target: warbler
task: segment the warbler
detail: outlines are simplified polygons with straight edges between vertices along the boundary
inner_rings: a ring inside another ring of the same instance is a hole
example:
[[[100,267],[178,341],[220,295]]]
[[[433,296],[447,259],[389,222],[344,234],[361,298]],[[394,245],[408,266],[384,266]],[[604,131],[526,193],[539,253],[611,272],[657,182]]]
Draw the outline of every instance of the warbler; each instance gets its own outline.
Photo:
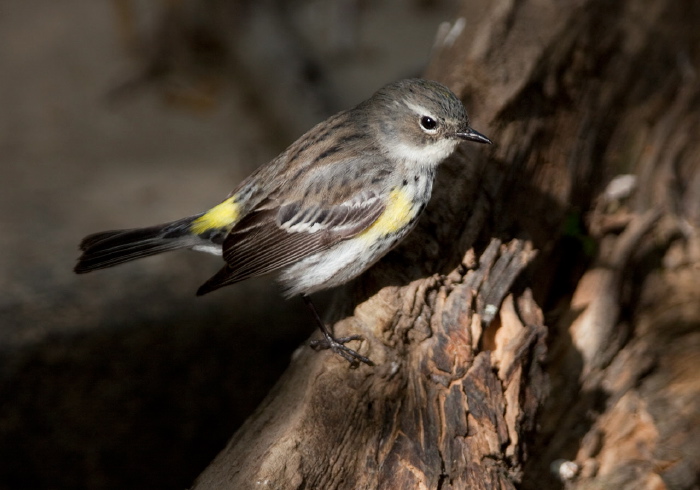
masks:
[[[82,253],[75,268],[75,273],[84,273],[167,251],[185,248],[222,255],[226,265],[197,290],[197,296],[248,278],[278,271],[286,297],[300,294],[310,308],[324,336],[323,340],[312,343],[315,348],[329,348],[356,367],[361,362],[372,364],[371,360],[346,346],[347,341],[362,339],[357,335],[336,339],[319,316],[308,295],[320,290],[340,285],[358,276],[376,262],[410,232],[430,198],[437,166],[464,140],[491,144],[488,138],[470,127],[467,113],[459,97],[438,82],[421,79],[406,79],[384,86],[367,100],[316,125],[270,162],[258,168],[219,204],[203,213],[151,227],[101,232],[87,236],[80,244]]]

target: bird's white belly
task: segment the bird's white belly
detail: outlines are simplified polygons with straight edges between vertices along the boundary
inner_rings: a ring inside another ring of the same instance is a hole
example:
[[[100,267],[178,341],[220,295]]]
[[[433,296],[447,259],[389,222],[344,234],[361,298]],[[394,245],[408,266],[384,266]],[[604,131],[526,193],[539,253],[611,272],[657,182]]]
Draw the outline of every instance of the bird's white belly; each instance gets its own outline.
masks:
[[[351,239],[340,243],[327,250],[315,254],[305,258],[285,269],[280,275],[279,279],[285,289],[285,295],[290,297],[300,293],[310,293],[342,284],[357,276],[382,256],[384,251],[392,243],[388,240],[385,247],[377,247],[373,254],[368,252],[366,243],[357,239]]]

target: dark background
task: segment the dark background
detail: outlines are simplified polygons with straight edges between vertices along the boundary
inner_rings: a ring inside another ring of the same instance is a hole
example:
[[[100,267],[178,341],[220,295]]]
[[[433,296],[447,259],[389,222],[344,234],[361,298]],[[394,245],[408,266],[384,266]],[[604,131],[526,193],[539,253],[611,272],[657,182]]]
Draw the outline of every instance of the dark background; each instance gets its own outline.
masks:
[[[219,202],[241,179],[327,115],[361,101],[386,82],[421,73],[440,23],[455,16],[455,1],[306,1],[184,0],[180,2],[147,2],[132,0],[5,1],[0,8],[0,328],[0,488],[186,488],[270,389],[296,348],[313,332],[313,322],[300,300],[283,301],[273,281],[265,278],[233,286],[199,299],[193,293],[219,267],[219,258],[188,252],[173,253],[83,276],[72,274],[79,241],[85,234],[106,229],[151,225],[200,212]]]

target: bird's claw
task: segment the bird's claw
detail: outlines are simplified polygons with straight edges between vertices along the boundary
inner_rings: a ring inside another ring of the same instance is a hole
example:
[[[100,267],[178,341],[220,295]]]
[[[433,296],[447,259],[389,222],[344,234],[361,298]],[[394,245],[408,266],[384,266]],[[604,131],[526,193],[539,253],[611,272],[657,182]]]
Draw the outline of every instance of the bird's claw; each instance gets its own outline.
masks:
[[[370,366],[374,366],[374,363],[367,357],[361,355],[356,351],[345,346],[345,343],[355,340],[363,340],[362,335],[352,335],[346,337],[336,338],[328,336],[318,340],[314,340],[310,342],[310,346],[315,350],[322,350],[329,349],[334,353],[339,355],[349,362],[351,368],[357,368],[360,362],[364,363]]]

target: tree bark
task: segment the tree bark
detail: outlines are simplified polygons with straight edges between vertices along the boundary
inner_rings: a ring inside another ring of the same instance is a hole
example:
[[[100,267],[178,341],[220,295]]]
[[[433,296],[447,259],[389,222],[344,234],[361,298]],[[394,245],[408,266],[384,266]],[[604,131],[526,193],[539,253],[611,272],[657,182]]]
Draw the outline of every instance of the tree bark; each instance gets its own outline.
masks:
[[[524,2],[494,1],[480,7],[465,1],[460,19],[438,39],[427,77],[442,81],[462,96],[477,128],[496,142],[492,149],[465,147],[441,167],[433,200],[412,236],[361,278],[339,291],[328,317],[337,335],[362,334],[366,340],[356,347],[377,364],[353,370],[339,357],[301,347],[278,385],[194,484],[194,488],[442,488],[697,488],[700,469],[700,378],[697,373],[700,338],[700,122],[700,31],[691,19],[700,18],[700,5],[690,0]]]

